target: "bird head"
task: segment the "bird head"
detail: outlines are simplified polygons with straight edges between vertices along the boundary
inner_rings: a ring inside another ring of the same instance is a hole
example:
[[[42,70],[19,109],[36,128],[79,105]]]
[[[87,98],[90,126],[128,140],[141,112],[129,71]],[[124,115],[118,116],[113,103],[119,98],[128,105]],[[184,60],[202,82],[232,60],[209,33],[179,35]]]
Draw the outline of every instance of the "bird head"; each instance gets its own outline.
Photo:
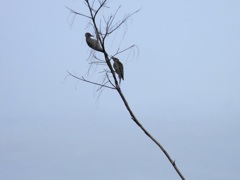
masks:
[[[85,32],[85,37],[88,38],[93,37],[93,35],[91,35],[88,31],[86,34]]]
[[[118,58],[112,57],[112,58],[114,62],[118,62],[120,60]]]

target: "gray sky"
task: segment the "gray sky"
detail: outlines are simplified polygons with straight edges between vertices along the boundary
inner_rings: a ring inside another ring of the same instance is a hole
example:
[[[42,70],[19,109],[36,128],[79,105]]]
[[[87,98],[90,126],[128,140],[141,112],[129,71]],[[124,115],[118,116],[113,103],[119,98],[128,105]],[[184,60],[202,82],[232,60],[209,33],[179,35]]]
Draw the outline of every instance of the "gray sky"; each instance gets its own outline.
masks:
[[[84,76],[93,80],[101,80],[102,75],[98,73],[104,67],[99,67],[86,76],[89,65],[87,59],[91,50],[86,45],[84,35],[86,31],[93,32],[84,17],[76,17],[73,26],[69,27],[74,18],[64,6],[68,6],[82,13],[88,13],[80,1],[55,0],[49,1],[15,1],[1,0],[0,5],[0,50],[0,179],[9,180],[65,180],[94,179],[135,180],[180,179],[166,158],[154,143],[150,141],[132,121],[121,100],[115,91],[105,89],[98,99],[97,87],[76,80],[70,77],[64,79],[69,71],[79,76]],[[107,41],[107,51],[113,55],[118,47],[123,49],[133,44],[138,45],[138,50],[118,55],[125,67],[125,79],[122,83],[122,89],[129,103],[139,120],[166,149],[177,164],[186,179],[200,180],[205,179],[217,180],[236,179],[240,177],[240,143],[239,139],[240,133],[240,78],[240,1],[235,0],[159,1],[126,1],[114,0],[109,3],[109,8],[105,13],[115,10],[118,5],[123,5],[118,18],[125,14],[142,8],[140,12],[128,20],[128,25]],[[122,39],[124,30],[126,34]]]

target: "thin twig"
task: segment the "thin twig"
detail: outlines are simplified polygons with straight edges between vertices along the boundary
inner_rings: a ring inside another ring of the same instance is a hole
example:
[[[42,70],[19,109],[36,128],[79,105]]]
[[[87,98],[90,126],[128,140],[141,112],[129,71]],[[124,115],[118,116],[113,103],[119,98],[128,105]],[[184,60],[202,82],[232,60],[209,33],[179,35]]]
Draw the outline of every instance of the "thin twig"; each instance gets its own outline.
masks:
[[[109,77],[107,73],[106,74],[107,78],[111,85],[116,88],[116,87],[112,82]]]
[[[125,21],[133,15],[140,11],[142,9],[138,9],[138,10],[130,14],[126,15],[126,16],[119,24],[114,27],[116,28],[114,28],[110,31],[107,33],[110,34],[112,33],[119,28],[124,22],[125,24]]]
[[[100,4],[99,8],[97,9],[93,17],[93,19],[95,19],[100,9],[104,6],[105,6],[107,0],[102,1],[104,2],[99,2]]]
[[[129,46],[129,47],[124,49],[120,51],[118,49],[117,53],[116,53],[112,56],[115,56],[124,52],[136,46],[137,45],[133,45]]]
[[[94,82],[87,80],[86,79],[82,77],[83,78],[80,78],[74,75],[68,71],[67,70],[68,74],[77,79],[91,84],[97,85],[102,87],[106,87],[107,88],[116,90],[116,88],[115,87],[111,87],[106,85]]]
[[[66,6],[65,7],[71,11],[73,13],[78,15],[83,16],[87,18],[91,19],[91,17],[77,12]]]

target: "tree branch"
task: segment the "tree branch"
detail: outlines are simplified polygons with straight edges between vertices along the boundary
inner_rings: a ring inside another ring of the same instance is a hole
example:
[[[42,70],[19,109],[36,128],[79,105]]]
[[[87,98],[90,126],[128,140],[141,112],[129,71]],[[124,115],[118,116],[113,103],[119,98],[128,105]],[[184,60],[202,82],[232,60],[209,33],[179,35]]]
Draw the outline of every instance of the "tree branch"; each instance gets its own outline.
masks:
[[[97,85],[102,87],[106,87],[107,88],[116,90],[116,88],[114,87],[108,86],[104,84],[97,83],[95,82],[89,81],[82,77],[83,78],[80,78],[74,75],[68,71],[67,71],[69,75],[79,80],[92,84]]]
[[[123,101],[125,106],[129,112],[130,115],[132,119],[143,131],[157,146],[161,149],[168,159],[178,174],[181,178],[183,180],[185,180],[184,176],[182,175],[177,166],[175,162],[170,156],[161,144],[148,132],[138,120],[132,111],[129,105],[122,92],[120,87],[118,85],[116,88],[120,96]]]
[[[131,109],[127,101],[122,92],[115,75],[115,71],[114,71],[107,53],[105,49],[105,39],[115,31],[121,27],[131,16],[140,11],[140,9],[130,14],[125,15],[122,20],[113,25],[114,20],[120,7],[116,10],[115,14],[111,15],[107,21],[104,16],[103,20],[106,25],[106,32],[104,33],[101,32],[101,20],[99,29],[96,23],[96,18],[100,9],[101,9],[106,6],[107,0],[98,0],[99,4],[99,6],[96,11],[92,8],[95,2],[94,0],[92,5],[90,5],[89,0],[85,0],[85,3],[89,9],[90,17],[74,11],[69,8],[68,9],[72,12],[74,13],[91,19],[93,24],[92,24],[98,40],[102,47],[105,60],[106,63],[108,67],[109,68],[114,80],[114,85],[113,83],[110,79],[107,73],[106,72],[106,76],[108,80],[106,83],[102,84],[97,83],[86,80],[86,79],[75,76],[69,72],[68,73],[75,78],[88,83],[94,84],[100,86],[100,88],[105,87],[111,89],[117,90],[123,102],[131,117],[131,118],[152,141],[159,147],[168,159],[182,180],[185,180],[184,176],[182,175],[177,166],[175,162],[170,156],[161,144],[148,132],[138,120]],[[133,45],[121,51],[119,51],[114,55],[116,55],[125,51],[135,46]],[[112,86],[113,87],[105,85],[109,82]]]
[[[65,7],[71,11],[73,13],[87,18],[91,19],[91,17],[77,12],[66,6]]]

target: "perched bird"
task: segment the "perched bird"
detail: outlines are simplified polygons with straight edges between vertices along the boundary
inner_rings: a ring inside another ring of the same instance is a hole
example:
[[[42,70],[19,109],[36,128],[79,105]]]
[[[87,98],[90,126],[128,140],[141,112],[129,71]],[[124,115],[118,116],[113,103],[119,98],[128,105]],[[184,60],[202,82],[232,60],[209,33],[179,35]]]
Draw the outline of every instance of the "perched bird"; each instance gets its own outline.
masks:
[[[94,36],[92,35],[88,32],[86,34],[85,32],[86,41],[88,45],[88,46],[97,51],[103,52],[103,49],[102,48],[96,39],[94,39],[90,38]]]
[[[113,66],[115,70],[118,75],[119,79],[119,85],[121,83],[121,79],[125,80],[124,79],[124,69],[123,65],[119,60],[118,58],[112,57],[112,58],[114,62]]]

